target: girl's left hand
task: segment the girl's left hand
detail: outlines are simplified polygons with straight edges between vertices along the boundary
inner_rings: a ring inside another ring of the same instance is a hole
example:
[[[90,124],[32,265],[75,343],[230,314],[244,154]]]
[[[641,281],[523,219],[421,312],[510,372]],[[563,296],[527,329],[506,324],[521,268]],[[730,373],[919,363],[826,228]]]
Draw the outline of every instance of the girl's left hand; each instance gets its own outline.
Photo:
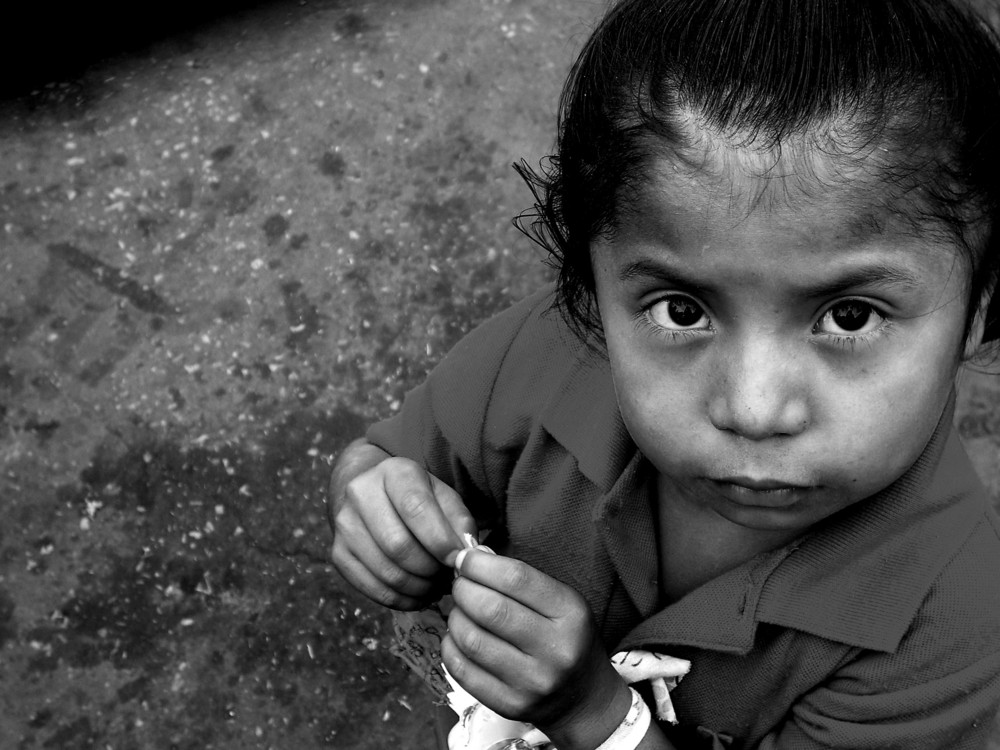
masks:
[[[442,645],[443,662],[454,679],[476,699],[503,717],[529,722],[544,732],[560,750],[594,749],[613,733],[629,709],[632,694],[611,665],[585,600],[574,589],[517,560],[470,549],[460,561],[459,573],[452,590],[455,606],[449,617],[449,632]]]

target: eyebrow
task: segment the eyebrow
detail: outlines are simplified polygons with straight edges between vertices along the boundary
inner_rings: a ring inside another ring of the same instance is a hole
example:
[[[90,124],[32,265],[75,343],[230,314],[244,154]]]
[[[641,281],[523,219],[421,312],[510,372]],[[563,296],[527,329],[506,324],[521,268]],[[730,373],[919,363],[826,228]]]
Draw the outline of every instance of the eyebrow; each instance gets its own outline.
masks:
[[[712,285],[699,282],[676,271],[668,265],[649,259],[640,259],[625,266],[619,271],[618,276],[619,281],[626,282],[636,279],[650,278],[686,288],[695,291],[709,291]]]
[[[897,266],[876,262],[848,269],[827,281],[803,287],[803,296],[811,298],[822,298],[835,296],[859,287],[882,287],[899,286],[908,291],[919,287],[920,283],[916,276]],[[690,278],[666,264],[649,259],[641,259],[622,267],[618,273],[619,281],[626,282],[639,278],[651,278],[698,292],[707,292],[712,290],[713,286],[710,282]]]
[[[881,287],[898,286],[907,291],[913,290],[920,285],[917,277],[903,269],[895,266],[878,263],[872,263],[848,270],[829,281],[809,288],[808,295],[814,297],[828,297],[837,295],[858,287]]]

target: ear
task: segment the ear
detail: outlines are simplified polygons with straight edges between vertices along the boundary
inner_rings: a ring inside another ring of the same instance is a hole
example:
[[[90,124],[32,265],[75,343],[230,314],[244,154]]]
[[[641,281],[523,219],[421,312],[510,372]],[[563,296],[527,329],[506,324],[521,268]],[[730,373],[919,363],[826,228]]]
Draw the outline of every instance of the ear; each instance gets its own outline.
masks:
[[[994,280],[983,292],[976,308],[964,347],[962,358],[963,362],[969,362],[982,352],[986,345],[983,341],[991,302],[996,285]],[[990,343],[996,345],[996,341]]]

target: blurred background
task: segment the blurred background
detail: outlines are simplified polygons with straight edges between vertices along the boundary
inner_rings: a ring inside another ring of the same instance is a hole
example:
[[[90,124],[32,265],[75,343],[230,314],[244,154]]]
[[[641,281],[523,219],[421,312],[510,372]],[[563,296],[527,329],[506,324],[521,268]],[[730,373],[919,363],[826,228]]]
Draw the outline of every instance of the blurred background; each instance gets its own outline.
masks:
[[[550,275],[540,252],[510,224],[531,198],[509,165],[522,158],[534,164],[552,149],[558,87],[606,0],[278,0],[254,2],[187,1],[154,8],[112,4],[24,7],[3,26],[0,108],[0,748],[401,748],[432,748],[427,696],[389,653],[389,619],[348,591],[327,562],[326,482],[333,457],[369,423],[398,409],[403,395],[474,324],[541,285]],[[965,377],[959,413],[962,434],[994,498],[1000,489],[1000,387],[997,376]]]

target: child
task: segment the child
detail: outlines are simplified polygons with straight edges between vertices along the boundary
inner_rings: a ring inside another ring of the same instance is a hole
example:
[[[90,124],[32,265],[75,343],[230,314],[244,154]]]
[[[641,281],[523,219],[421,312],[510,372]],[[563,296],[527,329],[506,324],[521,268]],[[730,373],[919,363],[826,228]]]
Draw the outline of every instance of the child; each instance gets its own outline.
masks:
[[[997,305],[989,303],[1000,265],[1000,57],[992,34],[958,6],[939,0],[624,0],[613,7],[582,51],[563,95],[558,153],[544,177],[521,169],[538,197],[536,233],[557,259],[558,281],[472,332],[408,398],[400,414],[373,427],[341,456],[332,479],[333,560],[344,577],[374,601],[402,611],[423,608],[451,589],[455,604],[443,646],[444,663],[457,683],[488,708],[543,730],[559,750],[658,748],[982,748],[1000,700],[1000,529],[952,427],[956,370],[998,334]],[[609,664],[611,653],[640,648],[688,660],[692,669],[672,694],[679,725],[649,721],[645,704]],[[486,532],[497,555],[463,550],[462,536]]]

